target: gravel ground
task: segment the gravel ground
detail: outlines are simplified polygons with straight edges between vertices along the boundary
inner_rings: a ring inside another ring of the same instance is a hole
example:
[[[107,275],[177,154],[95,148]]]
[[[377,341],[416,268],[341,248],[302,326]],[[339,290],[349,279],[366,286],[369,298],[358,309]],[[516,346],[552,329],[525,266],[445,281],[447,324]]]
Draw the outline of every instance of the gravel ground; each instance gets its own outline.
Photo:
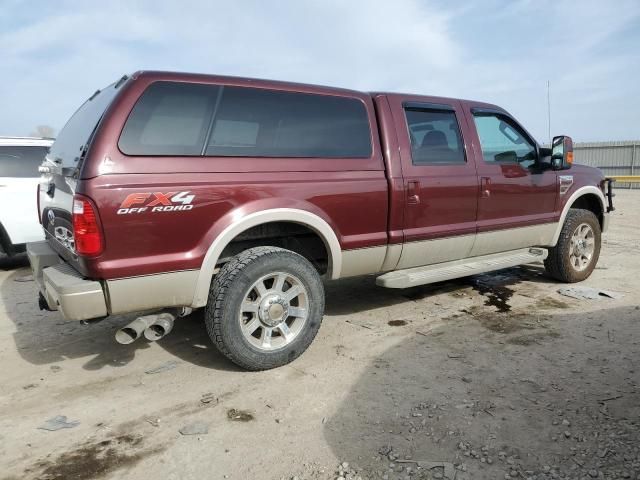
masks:
[[[262,373],[241,372],[216,352],[205,333],[201,312],[180,320],[170,335],[155,344],[142,339],[129,346],[116,345],[112,334],[129,319],[120,317],[89,325],[65,322],[55,313],[37,311],[35,287],[24,258],[0,260],[0,478],[6,479],[310,479],[593,479],[640,479],[640,191],[619,191],[612,227],[605,240],[598,268],[583,285],[624,293],[619,299],[578,300],[561,295],[537,265],[402,291],[377,288],[372,277],[327,283],[327,307],[322,329],[308,352],[290,366]]]

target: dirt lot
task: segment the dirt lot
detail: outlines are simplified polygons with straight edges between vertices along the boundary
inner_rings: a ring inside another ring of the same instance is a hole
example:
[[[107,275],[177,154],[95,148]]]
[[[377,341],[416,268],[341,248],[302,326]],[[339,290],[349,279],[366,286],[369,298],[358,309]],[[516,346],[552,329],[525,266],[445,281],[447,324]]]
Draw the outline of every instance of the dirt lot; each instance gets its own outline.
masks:
[[[321,331],[309,351],[292,365],[264,373],[242,373],[215,351],[206,334],[200,313],[180,320],[171,334],[157,344],[141,340],[127,347],[116,344],[112,335],[127,319],[115,318],[87,326],[62,321],[58,314],[37,311],[35,287],[24,259],[0,261],[0,479],[285,479],[384,478],[388,479],[619,478],[640,478],[640,192],[620,191],[611,231],[606,236],[598,268],[584,285],[625,293],[622,299],[576,300],[556,293],[560,285],[545,278],[537,265],[400,292],[376,287],[372,277],[327,284],[327,310]],[[38,428],[60,414],[74,427],[49,432]],[[209,432],[189,435],[179,433],[184,427]]]

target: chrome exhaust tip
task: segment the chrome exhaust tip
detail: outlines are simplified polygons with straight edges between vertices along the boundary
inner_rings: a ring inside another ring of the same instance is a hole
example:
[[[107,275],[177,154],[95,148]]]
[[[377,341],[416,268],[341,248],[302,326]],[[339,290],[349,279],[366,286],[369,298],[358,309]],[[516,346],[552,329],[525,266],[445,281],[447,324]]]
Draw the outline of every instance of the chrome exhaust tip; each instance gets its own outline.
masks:
[[[163,313],[156,316],[157,320],[147,327],[144,331],[144,335],[147,340],[151,341],[155,341],[159,340],[171,332],[174,324],[175,316],[170,313]]]
[[[124,327],[118,330],[115,335],[115,340],[119,343],[125,345],[131,344],[142,336],[145,329],[155,321],[158,315],[149,315],[145,316],[139,317]]]

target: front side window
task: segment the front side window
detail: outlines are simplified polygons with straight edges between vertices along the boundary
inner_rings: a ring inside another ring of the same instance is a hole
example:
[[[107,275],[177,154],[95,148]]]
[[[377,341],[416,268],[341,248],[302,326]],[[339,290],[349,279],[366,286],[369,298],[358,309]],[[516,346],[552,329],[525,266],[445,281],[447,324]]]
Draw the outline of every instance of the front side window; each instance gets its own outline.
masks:
[[[40,176],[38,169],[49,149],[48,147],[42,146],[0,146],[0,177],[29,178],[36,178]]]
[[[480,142],[484,161],[490,163],[512,163],[517,162],[525,168],[531,167],[535,163],[537,155],[535,146],[514,122],[500,114],[474,114],[474,119]]]
[[[412,164],[417,166],[444,164],[465,164],[464,148],[458,124],[456,119],[455,112],[412,108],[406,108],[405,112],[411,145]]]
[[[122,152],[129,155],[162,155],[195,156],[201,154],[220,87],[198,84],[171,82],[156,82],[147,88],[135,105],[127,120],[119,140],[119,147]]]
[[[332,96],[240,87],[224,87],[221,103],[215,114],[212,131],[205,154],[211,156],[284,157],[299,157],[368,158],[371,154],[371,134],[365,105],[357,99]]]

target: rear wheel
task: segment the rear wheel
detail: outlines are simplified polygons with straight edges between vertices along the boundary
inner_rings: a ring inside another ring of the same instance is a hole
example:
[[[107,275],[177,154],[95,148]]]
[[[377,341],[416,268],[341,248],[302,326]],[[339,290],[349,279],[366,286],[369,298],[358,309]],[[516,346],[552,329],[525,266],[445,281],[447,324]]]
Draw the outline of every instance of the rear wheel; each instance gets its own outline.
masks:
[[[590,276],[598,261],[601,245],[601,231],[599,221],[592,211],[581,209],[570,209],[565,220],[557,245],[549,250],[549,254],[545,262],[546,269],[549,275],[563,282],[572,283],[584,280]]]
[[[291,362],[306,350],[319,330],[324,310],[324,292],[321,279],[314,267],[303,257],[293,252],[275,247],[258,247],[242,252],[224,266],[213,280],[205,315],[205,319],[209,336],[220,351],[237,365],[249,370],[263,370],[280,366]]]

